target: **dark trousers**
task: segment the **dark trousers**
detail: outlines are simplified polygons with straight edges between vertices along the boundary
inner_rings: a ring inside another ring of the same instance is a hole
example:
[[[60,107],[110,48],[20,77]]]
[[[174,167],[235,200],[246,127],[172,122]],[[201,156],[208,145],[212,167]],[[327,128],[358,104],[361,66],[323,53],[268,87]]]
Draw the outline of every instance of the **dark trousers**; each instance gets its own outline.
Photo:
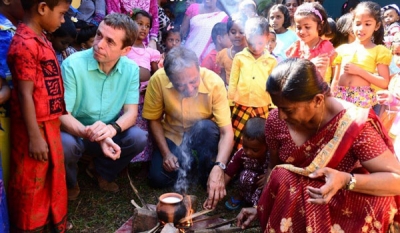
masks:
[[[195,182],[199,181],[202,185],[206,185],[209,173],[211,170],[215,161],[218,150],[218,146],[220,135],[219,127],[212,120],[201,120],[194,124],[188,132],[184,134],[182,142],[180,146],[177,146],[174,142],[167,138],[166,139],[169,149],[178,159],[180,169],[184,169],[188,171],[190,182]],[[149,182],[151,186],[158,188],[163,188],[171,186],[176,183],[178,176],[178,171],[168,172],[163,168],[163,158],[159,149],[155,146],[152,156],[149,174]],[[185,154],[190,159],[185,159]]]
[[[92,142],[86,139],[74,136],[65,132],[61,132],[62,141],[64,153],[66,172],[67,185],[70,189],[75,186],[77,182],[77,178],[78,168],[77,163],[84,153],[94,156],[94,163],[96,171],[101,177],[110,182],[116,179],[118,175],[130,162],[133,157],[143,151],[147,143],[147,132],[136,126],[134,126],[113,137],[113,141],[121,147],[121,155],[119,159],[113,160],[104,156],[100,146],[97,142]]]

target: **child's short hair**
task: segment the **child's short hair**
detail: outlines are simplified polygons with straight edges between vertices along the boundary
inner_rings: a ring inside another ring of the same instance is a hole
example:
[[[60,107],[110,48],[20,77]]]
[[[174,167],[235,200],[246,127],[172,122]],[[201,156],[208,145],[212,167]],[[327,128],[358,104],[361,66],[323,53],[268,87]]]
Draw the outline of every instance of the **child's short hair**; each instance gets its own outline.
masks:
[[[290,13],[288,9],[285,5],[281,4],[276,4],[271,7],[270,12],[273,10],[278,9],[284,16],[284,20],[283,27],[286,29],[291,26],[291,24]],[[269,19],[269,16],[268,17]]]
[[[330,32],[329,24],[327,22],[327,14],[325,10],[322,5],[317,2],[312,2],[308,3],[304,3],[298,7],[295,13],[295,16],[312,16],[312,17],[319,27],[318,32],[319,36],[321,36]]]
[[[258,17],[254,17],[247,20],[245,26],[245,34],[247,39],[251,38],[251,37],[259,35],[259,36],[264,35],[268,35],[269,33],[269,24],[266,18],[259,16]]]
[[[242,131],[242,137],[247,139],[260,141],[261,142],[265,142],[265,125],[266,119],[259,117],[252,117],[254,118],[250,118],[246,123]]]
[[[74,39],[76,38],[77,32],[74,24],[72,21],[70,16],[64,15],[64,18],[65,22],[61,24],[61,25],[57,30],[50,34],[54,37],[68,37],[68,36]]]
[[[79,30],[77,34],[76,41],[80,46],[81,43],[85,43],[91,39],[89,38],[95,37],[98,27],[94,25],[89,25],[85,27],[83,27]]]
[[[73,1],[71,0],[21,0],[21,4],[24,10],[26,11],[31,9],[35,6],[42,2],[45,2],[50,9],[53,10],[55,6],[56,6],[61,2],[65,2],[70,4]]]
[[[132,11],[131,18],[134,20],[136,20],[137,15],[141,15],[148,18],[150,22],[150,28],[152,28],[152,17],[147,11],[137,8],[136,8]]]
[[[217,37],[219,36],[223,36],[227,34],[228,32],[227,28],[227,24],[225,23],[220,22],[216,24],[215,24],[213,28],[212,27],[211,36],[212,40],[215,45],[217,42]]]

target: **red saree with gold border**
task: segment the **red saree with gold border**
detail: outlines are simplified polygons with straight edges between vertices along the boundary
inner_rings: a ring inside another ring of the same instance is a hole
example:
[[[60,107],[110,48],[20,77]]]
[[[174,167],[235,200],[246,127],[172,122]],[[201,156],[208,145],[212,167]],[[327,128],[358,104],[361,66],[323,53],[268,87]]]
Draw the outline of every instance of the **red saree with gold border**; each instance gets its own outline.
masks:
[[[374,113],[358,108],[352,108],[348,110],[344,110],[337,115],[316,134],[301,146],[296,146],[291,138],[285,122],[279,120],[277,112],[271,112],[270,117],[267,121],[266,128],[266,134],[268,145],[279,151],[279,157],[285,164],[279,165],[272,171],[267,185],[264,189],[259,202],[257,210],[263,232],[305,232],[310,233],[314,232],[329,233],[387,232],[395,216],[397,217],[398,207],[396,203],[396,197],[380,197],[362,194],[346,190],[339,190],[327,205],[319,205],[308,203],[309,196],[306,191],[306,186],[321,187],[325,182],[321,180],[310,179],[307,175],[319,168],[328,167],[347,172],[355,171],[366,172],[361,166],[360,161],[366,161],[379,155],[388,149],[394,150],[386,133],[380,131],[381,126],[379,121]]]

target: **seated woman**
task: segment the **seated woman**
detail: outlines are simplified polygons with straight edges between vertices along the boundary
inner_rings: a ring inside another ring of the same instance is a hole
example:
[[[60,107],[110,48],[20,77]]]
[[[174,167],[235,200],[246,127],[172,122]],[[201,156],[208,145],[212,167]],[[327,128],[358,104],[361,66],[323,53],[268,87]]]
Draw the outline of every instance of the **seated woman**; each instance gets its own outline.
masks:
[[[267,89],[278,109],[271,111],[266,123],[266,139],[271,157],[269,169],[269,179],[260,198],[257,208],[244,208],[238,216],[238,226],[245,227],[258,216],[263,232],[388,232],[398,210],[397,200],[400,193],[400,164],[393,153],[393,147],[374,112],[368,109],[362,109],[351,104],[330,96],[330,88],[310,61],[292,58],[278,64],[267,81]]]

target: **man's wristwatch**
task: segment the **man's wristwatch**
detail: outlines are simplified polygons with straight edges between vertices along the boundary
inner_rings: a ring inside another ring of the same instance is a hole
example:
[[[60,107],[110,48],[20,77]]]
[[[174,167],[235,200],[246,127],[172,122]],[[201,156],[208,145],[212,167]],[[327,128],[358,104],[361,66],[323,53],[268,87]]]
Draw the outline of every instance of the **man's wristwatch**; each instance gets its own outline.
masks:
[[[122,131],[121,127],[115,122],[111,122],[110,125],[116,130],[117,134],[121,133]]]
[[[220,162],[216,162],[215,161],[214,166],[218,166],[223,170],[225,171],[226,167],[226,165],[224,163]]]
[[[351,177],[350,181],[346,184],[346,189],[349,190],[353,190],[355,186],[356,182],[356,181],[355,177],[353,173],[350,173]]]

